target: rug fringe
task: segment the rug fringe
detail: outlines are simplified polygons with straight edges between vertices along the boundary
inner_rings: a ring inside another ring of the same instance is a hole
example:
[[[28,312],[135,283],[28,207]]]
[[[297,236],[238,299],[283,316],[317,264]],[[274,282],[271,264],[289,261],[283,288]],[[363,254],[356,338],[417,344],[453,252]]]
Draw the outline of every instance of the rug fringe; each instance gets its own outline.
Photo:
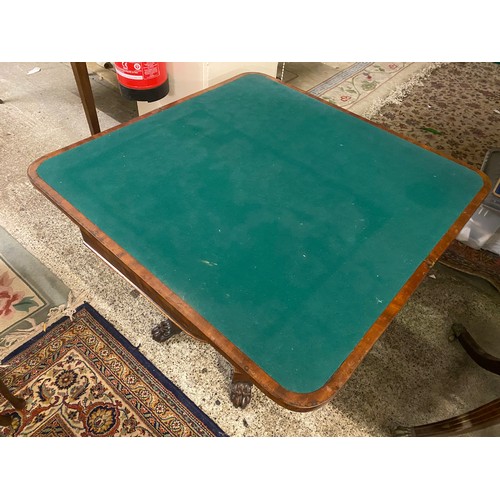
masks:
[[[67,316],[72,321],[77,308],[89,299],[89,292],[85,291],[76,296],[70,290],[66,304],[62,304],[56,307],[51,308],[48,313],[47,319],[43,322],[37,324],[33,318],[29,318],[25,319],[33,326],[27,329],[19,329],[11,333],[7,336],[7,340],[10,337],[15,338],[16,342],[14,347],[16,349],[31,338],[47,330],[47,328],[62,318]],[[1,354],[3,359],[11,352],[7,349],[6,352]],[[7,364],[0,364],[0,368],[4,368],[10,366]],[[9,345],[7,342],[7,348]]]
[[[386,97],[375,99],[367,111],[363,113],[364,118],[371,119],[376,115],[385,104],[401,104],[403,99],[407,97],[412,88],[417,85],[423,85],[423,80],[428,77],[429,74],[436,69],[447,64],[446,62],[439,62],[437,63],[431,63],[413,75],[406,81],[398,86]]]
[[[73,316],[76,312],[76,310],[88,297],[88,292],[84,291],[76,297],[70,290],[67,303],[54,307],[49,310],[48,316],[46,321],[35,326],[33,318],[31,320],[33,325],[30,329],[19,330],[16,332],[35,333],[39,333],[43,330],[44,332],[51,325],[63,317],[68,316],[71,321],[73,320]]]

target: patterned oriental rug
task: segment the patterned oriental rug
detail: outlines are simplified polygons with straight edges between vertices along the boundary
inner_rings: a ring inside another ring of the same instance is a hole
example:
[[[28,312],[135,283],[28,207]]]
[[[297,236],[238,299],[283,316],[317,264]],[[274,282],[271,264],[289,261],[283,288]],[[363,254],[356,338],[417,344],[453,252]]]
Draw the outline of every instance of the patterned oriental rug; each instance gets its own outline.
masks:
[[[26,403],[24,410],[15,410],[0,396],[0,415],[10,415],[13,420],[12,427],[0,427],[0,436],[68,437],[73,436],[174,436],[178,437],[199,436],[226,436],[223,431],[140,353],[137,349],[87,303],[78,308],[72,319],[63,318],[3,359],[2,379],[15,395],[24,399]]]

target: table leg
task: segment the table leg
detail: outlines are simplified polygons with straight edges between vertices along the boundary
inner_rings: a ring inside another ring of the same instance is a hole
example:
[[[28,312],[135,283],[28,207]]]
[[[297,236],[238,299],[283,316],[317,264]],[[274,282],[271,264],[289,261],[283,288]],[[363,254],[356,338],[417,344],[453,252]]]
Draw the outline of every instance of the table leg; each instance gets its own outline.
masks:
[[[230,397],[233,404],[236,408],[246,408],[252,397],[252,382],[247,375],[236,368],[233,368],[233,374],[231,382],[231,393]],[[151,330],[152,335],[154,340],[158,342],[164,342],[182,331],[179,327],[168,318],[163,320]],[[193,336],[199,340],[205,341],[203,338]]]
[[[167,319],[162,320],[159,324],[152,328],[152,338],[158,342],[164,342],[175,335],[179,333],[183,332],[195,339],[205,343],[207,342],[206,338],[202,336],[191,331],[185,330],[175,324],[170,318],[165,318]]]
[[[232,377],[230,398],[234,406],[244,409],[249,403],[251,399],[251,393],[253,384],[246,374],[234,368]],[[160,342],[164,342],[173,336],[183,331],[168,318],[162,321],[152,329],[152,336],[155,341]],[[194,337],[200,340],[205,340],[198,337]]]
[[[244,409],[249,403],[251,399],[251,393],[253,384],[246,374],[234,368],[232,377],[230,398],[234,406]],[[178,326],[173,323],[170,319],[166,318],[152,329],[152,336],[155,341],[160,342],[164,342],[182,331]],[[205,341],[205,340],[196,336],[194,337],[200,340]]]
[[[152,336],[155,341],[160,342],[164,342],[173,336],[183,331],[168,318],[163,320],[157,325],[152,329]]]
[[[412,427],[397,427],[393,433],[397,436],[448,436],[461,434],[486,428],[500,423],[500,398],[461,415],[444,420],[428,424]],[[500,358],[493,356],[482,349],[480,345],[476,342],[464,326],[460,324],[453,324],[450,340],[458,339],[465,350],[476,363],[483,368],[493,373],[500,375]]]
[[[231,385],[231,391],[230,398],[232,402],[235,407],[244,409],[249,403],[251,399],[252,382],[251,381],[246,374],[234,368]]]

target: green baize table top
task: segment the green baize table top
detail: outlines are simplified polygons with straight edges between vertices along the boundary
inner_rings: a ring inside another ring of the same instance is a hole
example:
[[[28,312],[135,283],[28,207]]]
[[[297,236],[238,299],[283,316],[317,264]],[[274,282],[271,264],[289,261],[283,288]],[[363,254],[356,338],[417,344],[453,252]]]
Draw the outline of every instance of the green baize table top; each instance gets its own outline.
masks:
[[[473,171],[262,75],[249,74],[45,160],[38,168],[39,176],[216,328],[286,390],[309,394],[325,384],[483,185],[480,177]]]

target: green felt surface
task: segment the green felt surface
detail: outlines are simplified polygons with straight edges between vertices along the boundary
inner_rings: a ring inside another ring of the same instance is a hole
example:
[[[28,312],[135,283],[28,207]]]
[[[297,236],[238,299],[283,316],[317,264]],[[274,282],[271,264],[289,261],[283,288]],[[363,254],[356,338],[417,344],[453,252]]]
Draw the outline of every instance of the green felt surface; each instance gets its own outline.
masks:
[[[87,217],[211,323],[287,390],[306,393],[318,389],[327,381],[483,185],[477,173],[260,75],[248,75],[44,161],[38,169],[39,175]]]

